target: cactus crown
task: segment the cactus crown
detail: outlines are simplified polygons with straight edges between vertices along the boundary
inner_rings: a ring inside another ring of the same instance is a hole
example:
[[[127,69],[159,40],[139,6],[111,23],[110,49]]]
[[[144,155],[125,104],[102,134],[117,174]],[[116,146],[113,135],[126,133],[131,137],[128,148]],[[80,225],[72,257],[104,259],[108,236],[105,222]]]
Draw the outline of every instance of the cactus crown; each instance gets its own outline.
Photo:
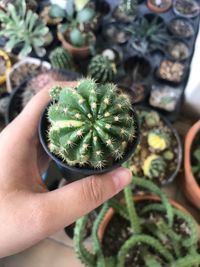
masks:
[[[157,128],[150,131],[148,135],[148,143],[151,148],[158,151],[162,151],[169,147],[170,143],[170,137],[168,133],[162,129]]]
[[[133,177],[133,183],[134,187],[140,187],[160,197],[160,202],[145,201],[143,205],[136,206],[133,200],[131,185],[124,189],[125,205],[119,202],[115,197],[104,204],[93,225],[92,231],[93,253],[89,252],[83,245],[84,233],[87,223],[88,216],[83,217],[77,221],[76,225],[74,238],[76,251],[79,257],[85,266],[93,267],[95,266],[108,267],[124,267],[128,254],[130,258],[130,250],[137,246],[137,256],[132,261],[136,264],[139,257],[141,264],[136,266],[149,267],[159,267],[163,266],[176,267],[193,267],[200,264],[200,256],[197,251],[198,235],[198,225],[190,215],[176,208],[172,207],[164,193],[154,184],[150,181],[141,178]],[[99,239],[98,232],[99,227],[110,206],[122,217],[130,223],[130,237],[120,246],[118,251],[111,257],[105,257],[102,245]],[[181,224],[186,226],[186,233],[177,230],[177,221],[182,222]]]
[[[113,80],[116,73],[116,68],[115,63],[111,61],[106,57],[101,55],[96,55],[91,61],[88,68],[88,74],[98,82],[102,82],[102,83],[114,81]]]
[[[123,157],[128,145],[134,138],[135,127],[132,112],[132,108],[130,100],[128,96],[117,91],[116,87],[112,84],[98,85],[91,79],[84,79],[78,82],[77,88],[67,88],[53,87],[50,93],[54,102],[48,109],[48,118],[51,125],[48,134],[50,151],[56,154],[65,162],[71,166],[79,165],[80,166],[86,166],[94,168],[101,168],[108,165],[109,162],[118,160]]]
[[[73,64],[71,55],[63,48],[61,47],[56,47],[51,53],[49,58],[53,68],[58,69],[63,69],[68,70],[73,69]]]
[[[150,178],[157,178],[164,175],[166,170],[167,165],[165,161],[162,157],[158,155],[152,154],[145,160],[142,168],[143,168],[144,175]]]

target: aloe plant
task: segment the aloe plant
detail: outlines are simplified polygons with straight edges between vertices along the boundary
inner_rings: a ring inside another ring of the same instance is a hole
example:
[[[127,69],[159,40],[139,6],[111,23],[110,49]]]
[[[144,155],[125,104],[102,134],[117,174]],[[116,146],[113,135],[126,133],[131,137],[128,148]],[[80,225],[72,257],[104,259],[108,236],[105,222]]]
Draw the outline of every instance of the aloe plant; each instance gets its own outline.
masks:
[[[77,47],[82,47],[88,45],[90,45],[94,40],[91,32],[86,32],[84,28],[85,24],[90,22],[95,15],[95,11],[92,7],[87,7],[86,4],[90,1],[79,1],[67,0],[66,5],[64,9],[59,6],[56,4],[52,5],[50,13],[51,16],[55,18],[62,18],[66,20],[67,22],[60,25],[58,30],[64,33],[68,32],[69,36],[69,40],[71,44]]]
[[[19,55],[24,56],[28,55],[33,49],[38,56],[43,56],[46,52],[43,46],[45,42],[45,36],[49,30],[44,23],[37,14],[32,11],[27,9],[26,0],[19,0],[15,3],[15,7],[13,4],[8,4],[7,11],[0,10],[0,21],[2,24],[2,28],[0,32],[0,36],[4,36],[9,39],[6,44],[5,48],[7,52],[11,52],[15,48],[22,45]]]
[[[54,103],[48,108],[48,118],[50,123],[50,127],[48,132],[49,148],[52,152],[62,158],[64,162],[71,166],[77,165],[82,166],[88,166],[94,168],[102,168],[110,162],[119,160],[123,157],[127,149],[128,144],[133,141],[135,132],[135,122],[132,115],[132,108],[129,96],[117,92],[117,88],[112,84],[97,85],[95,81],[91,79],[84,79],[79,81],[76,88],[67,88],[53,87],[50,93]]]
[[[129,32],[131,34],[129,42],[131,47],[142,54],[145,54],[150,52],[157,48],[162,46],[166,44],[170,37],[167,33],[167,30],[165,25],[163,22],[159,22],[158,18],[156,16],[152,21],[148,21],[148,19],[144,17],[137,19],[133,25],[128,28],[124,29]]]

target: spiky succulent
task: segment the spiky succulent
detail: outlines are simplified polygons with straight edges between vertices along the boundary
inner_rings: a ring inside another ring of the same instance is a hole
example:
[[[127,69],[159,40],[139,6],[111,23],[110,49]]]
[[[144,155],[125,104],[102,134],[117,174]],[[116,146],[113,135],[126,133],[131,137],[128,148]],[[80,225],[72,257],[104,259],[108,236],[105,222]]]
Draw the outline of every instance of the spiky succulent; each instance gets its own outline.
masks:
[[[162,157],[158,155],[153,154],[149,156],[148,156],[145,160],[142,167],[143,171],[145,176],[150,178],[151,179],[156,178],[163,177],[165,173],[167,165],[165,161]]]
[[[28,55],[33,49],[38,56],[44,56],[45,52],[46,52],[43,46],[45,42],[45,36],[49,30],[45,25],[43,21],[39,18],[38,14],[34,13],[32,10],[28,10],[26,4],[26,0],[19,0],[14,4],[8,4],[6,11],[0,11],[0,20],[2,27],[0,32],[0,36],[4,36],[9,39],[6,44],[5,48],[7,52],[11,52],[13,48],[17,47],[18,45],[22,45],[22,49],[20,51],[19,55],[24,56]]]
[[[98,82],[109,82],[113,81],[114,77],[116,73],[116,68],[115,63],[109,60],[108,58],[101,55],[96,55],[91,61],[88,68],[88,74]]]
[[[124,11],[125,11],[127,15],[135,14],[136,13],[137,3],[138,5],[138,0],[123,0],[123,5]]]
[[[120,202],[117,198],[113,198],[103,205],[96,219],[93,224],[91,233],[92,245],[92,250],[88,250],[84,243],[85,230],[89,220],[87,215],[79,219],[76,224],[74,240],[76,253],[84,265],[88,267],[121,267],[128,266],[126,261],[133,262],[132,266],[151,267],[159,267],[163,266],[172,267],[190,267],[199,266],[200,262],[200,256],[197,249],[198,239],[198,225],[188,213],[173,207],[163,192],[155,185],[151,181],[143,179],[137,177],[133,177],[132,183],[135,188],[147,190],[151,195],[155,194],[160,197],[154,200],[150,197],[145,197],[139,202],[133,200],[133,196],[130,185],[124,189],[125,203]],[[112,222],[112,218],[108,224],[104,223],[108,220],[108,210],[111,206],[115,214],[121,217],[127,223],[122,223],[117,229],[111,228]],[[113,246],[113,243],[108,244],[108,240],[114,240],[120,238],[121,246]],[[106,250],[110,244],[112,248],[112,252],[109,257]],[[102,225],[102,220],[107,229],[104,232]],[[101,240],[100,232],[103,234],[105,239]],[[106,244],[103,240],[107,240]]]
[[[59,156],[65,162],[71,166],[77,165],[82,166],[88,166],[94,168],[101,168],[108,165],[109,162],[115,161],[123,157],[128,145],[134,138],[135,128],[130,99],[126,94],[119,93],[113,84],[98,85],[91,79],[84,79],[79,81],[76,88],[70,88],[66,87],[62,89],[59,87],[53,87],[50,93],[54,101],[48,110],[48,117],[50,124],[48,135],[49,141],[49,147],[50,151]]]
[[[73,65],[72,58],[68,51],[61,47],[57,47],[50,53],[50,57],[49,58],[53,68],[58,69],[62,69],[69,70],[73,69]]]
[[[157,17],[151,21],[148,21],[147,18],[143,17],[137,20],[133,25],[126,29],[131,35],[129,42],[131,47],[135,50],[143,54],[145,54],[150,52],[166,44],[169,39],[169,35],[167,34],[167,30],[165,25],[164,23],[159,21]]]
[[[169,147],[170,143],[170,137],[168,133],[162,129],[157,128],[150,131],[148,135],[148,143],[151,148],[158,151],[162,151]]]

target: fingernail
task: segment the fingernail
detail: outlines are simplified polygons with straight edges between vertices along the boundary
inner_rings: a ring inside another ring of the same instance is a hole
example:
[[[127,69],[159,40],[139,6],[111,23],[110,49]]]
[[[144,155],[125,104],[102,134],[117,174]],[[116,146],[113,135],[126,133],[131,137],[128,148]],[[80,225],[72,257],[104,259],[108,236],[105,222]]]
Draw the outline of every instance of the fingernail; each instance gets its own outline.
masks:
[[[120,167],[122,168],[119,168],[111,172],[112,178],[116,188],[117,193],[118,192],[120,191],[129,184],[131,183],[132,177],[131,171],[128,169],[124,168]]]

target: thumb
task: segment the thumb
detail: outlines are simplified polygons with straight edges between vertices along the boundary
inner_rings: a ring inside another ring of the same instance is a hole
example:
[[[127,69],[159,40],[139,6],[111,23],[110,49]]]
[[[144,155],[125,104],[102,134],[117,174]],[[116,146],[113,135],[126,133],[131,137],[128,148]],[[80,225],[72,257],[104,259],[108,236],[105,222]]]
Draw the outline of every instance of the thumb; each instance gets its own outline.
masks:
[[[130,170],[124,168],[120,168],[108,173],[101,175],[91,176],[76,182],[69,184],[62,188],[46,193],[40,194],[40,199],[42,207],[42,213],[41,211],[43,223],[42,224],[46,226],[41,228],[46,233],[41,233],[44,237],[48,236],[70,224],[80,217],[88,213],[116,194],[120,191],[130,183],[132,179],[132,175]]]

